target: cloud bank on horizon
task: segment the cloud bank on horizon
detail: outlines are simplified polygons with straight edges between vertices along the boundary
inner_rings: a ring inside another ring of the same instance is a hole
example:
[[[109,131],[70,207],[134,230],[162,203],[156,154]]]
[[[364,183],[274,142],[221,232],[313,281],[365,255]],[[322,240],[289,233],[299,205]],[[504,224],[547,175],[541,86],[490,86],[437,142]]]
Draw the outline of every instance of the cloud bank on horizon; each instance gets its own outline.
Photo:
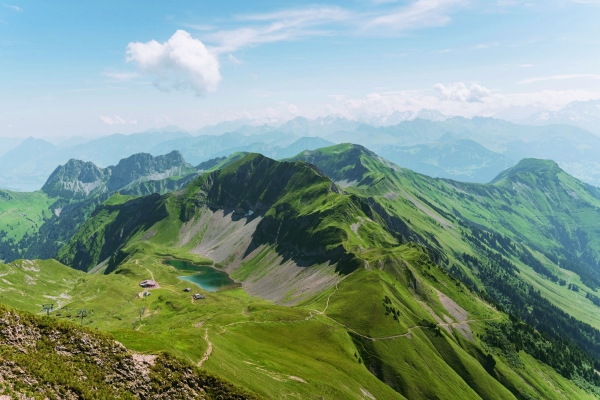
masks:
[[[0,115],[0,135],[4,136],[70,132],[74,134],[119,131],[126,133],[173,123],[191,130],[225,120],[242,118],[259,123],[279,123],[300,115],[312,118],[333,114],[365,120],[398,112],[434,109],[449,116],[496,116],[514,120],[543,111],[557,111],[571,102],[600,99],[600,60],[590,56],[599,47],[600,28],[593,17],[600,11],[600,2],[591,0],[506,1],[448,0],[366,1],[352,4],[268,2],[205,4],[154,5],[143,10],[109,0],[101,9],[114,8],[117,12],[110,21],[101,16],[78,25],[72,18],[50,24],[42,18],[45,5],[23,2],[0,9],[0,33],[8,32],[0,46],[15,79],[0,78],[0,100],[7,104],[7,111]],[[36,58],[40,52],[36,46],[46,46],[49,54],[56,42],[45,42],[41,35],[46,30],[65,40],[56,59],[46,54],[42,64],[31,63],[19,69],[20,58]],[[93,13],[94,5],[78,5],[68,12]],[[40,32],[26,32],[26,25],[40,21]],[[563,22],[576,18],[579,22],[576,27]],[[134,17],[125,18],[126,11],[135,9]]]

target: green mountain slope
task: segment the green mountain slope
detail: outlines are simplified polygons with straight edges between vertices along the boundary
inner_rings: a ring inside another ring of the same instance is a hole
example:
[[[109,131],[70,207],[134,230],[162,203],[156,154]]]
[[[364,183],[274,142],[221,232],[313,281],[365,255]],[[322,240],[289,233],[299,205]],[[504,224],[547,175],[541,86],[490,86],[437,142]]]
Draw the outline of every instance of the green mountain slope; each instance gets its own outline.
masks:
[[[392,234],[381,229],[371,220],[377,216],[368,205],[355,196],[344,195],[329,179],[305,163],[280,163],[257,154],[250,154],[216,172],[203,175],[188,186],[182,194],[171,194],[164,197],[150,196],[119,204],[97,208],[93,216],[58,254],[60,260],[79,269],[88,270],[110,256],[116,254],[137,233],[146,231],[155,223],[170,216],[178,218],[177,224],[195,223],[208,209],[217,207],[230,214],[233,221],[243,219],[255,222],[256,226],[245,251],[249,253],[262,246],[272,246],[276,252],[293,259],[294,263],[307,264],[326,262],[336,263],[343,257],[343,263],[337,268],[350,269],[357,267],[352,250],[377,246],[390,246],[397,243]],[[366,221],[363,227],[369,234],[362,236],[348,234],[352,225],[362,220]],[[98,241],[96,236],[116,238],[112,240]],[[93,250],[91,246],[102,245],[102,251]],[[113,259],[110,264],[114,266],[118,259]],[[177,237],[169,237],[171,243]],[[160,241],[166,240],[161,236]]]
[[[403,246],[388,250],[384,256],[372,250],[363,256],[370,266],[344,276],[331,288],[295,307],[283,307],[246,295],[242,289],[211,293],[202,302],[194,301],[182,289],[188,284],[175,277],[183,272],[164,267],[163,256],[139,251],[119,267],[114,275],[89,275],[54,263],[23,260],[0,268],[4,277],[2,302],[33,311],[39,310],[35,303],[58,302],[51,316],[66,326],[80,308],[86,308],[91,314],[84,322],[85,326],[111,332],[119,341],[135,351],[151,354],[164,350],[195,363],[211,374],[225,377],[267,398],[326,396],[330,398],[362,398],[368,394],[377,398],[518,398],[593,398],[584,391],[526,353],[489,345],[475,338],[483,336],[491,323],[504,325],[509,323],[507,318],[484,303],[431,262],[419,246]],[[137,282],[151,273],[162,287],[151,290],[152,296],[137,296]],[[36,299],[14,295],[32,285],[36,285]]]
[[[596,189],[578,181],[561,170],[554,163],[538,160],[525,160],[503,174],[490,185],[467,184],[448,180],[430,178],[396,166],[389,167],[365,148],[354,145],[340,145],[298,155],[297,159],[305,159],[343,182],[350,180],[357,182],[346,190],[367,197],[373,207],[390,215],[386,222],[392,228],[401,223],[424,239],[423,243],[440,254],[442,263],[457,277],[527,322],[555,337],[568,337],[583,349],[596,357],[600,356],[600,335],[596,304],[597,270],[597,220],[600,216]],[[339,173],[345,171],[363,171],[362,175]],[[367,186],[361,182],[374,182]],[[328,160],[320,164],[322,157]],[[589,287],[583,288],[582,281]]]
[[[38,257],[47,258],[55,256],[59,248],[71,237],[82,222],[92,213],[95,208],[117,190],[127,195],[146,195],[154,193],[161,193],[181,189],[197,176],[196,169],[185,162],[177,151],[163,156],[154,157],[148,154],[137,154],[121,161],[117,165],[102,169],[90,162],[72,160],[56,168],[44,185],[41,191],[30,193],[18,193],[5,191],[0,202],[0,226],[7,224],[6,234],[0,243],[0,259],[13,260],[22,257],[34,258]]]
[[[388,179],[390,169],[399,175],[404,171],[354,146],[324,149],[332,170],[343,165],[353,174],[342,179],[356,184],[343,191],[319,170],[304,162],[278,162],[252,153],[221,169],[198,177],[185,191],[136,199],[114,198],[96,211],[61,251],[62,260],[83,270],[105,271],[106,275],[84,275],[97,284],[76,283],[69,291],[72,305],[87,304],[103,311],[97,327],[113,332],[121,342],[136,350],[162,349],[185,356],[217,375],[228,376],[236,383],[271,398],[323,396],[334,398],[538,398],[589,398],[597,380],[593,371],[596,361],[571,344],[537,332],[486,303],[483,299],[498,300],[486,291],[472,291],[452,276],[456,262],[463,268],[482,249],[471,247],[458,230],[467,228],[445,228],[440,219],[425,215],[410,200],[400,203],[412,212],[410,219],[393,209],[393,199],[364,194],[371,190],[388,192],[396,183]],[[190,284],[176,277],[194,271],[179,271],[163,263],[168,258],[181,258],[216,267],[242,283],[242,288],[207,294],[207,301],[197,304],[181,289]],[[135,295],[137,282],[152,277],[160,284],[151,297]],[[512,254],[499,254],[501,264],[521,255],[526,249],[511,243]],[[143,303],[151,313],[136,323],[136,311]],[[462,253],[445,252],[450,243],[466,253],[467,261],[458,261]],[[516,280],[517,273],[509,269],[503,277]],[[425,228],[436,227],[439,239]],[[404,223],[404,234],[393,228]],[[428,246],[416,244],[409,237]]]

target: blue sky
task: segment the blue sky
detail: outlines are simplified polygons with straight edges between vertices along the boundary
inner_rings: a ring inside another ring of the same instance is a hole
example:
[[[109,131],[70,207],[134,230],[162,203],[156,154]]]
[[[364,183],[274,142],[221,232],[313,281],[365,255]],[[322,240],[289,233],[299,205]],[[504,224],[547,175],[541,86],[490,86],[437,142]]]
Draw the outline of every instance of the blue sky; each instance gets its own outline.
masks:
[[[128,133],[174,124],[192,130],[224,120],[246,118],[256,123],[283,121],[298,115],[313,117],[335,113],[355,118],[433,107],[449,115],[490,115],[504,117],[541,109],[557,109],[574,100],[600,99],[600,0],[490,1],[467,0],[353,1],[342,2],[236,1],[203,2],[197,1],[104,1],[100,2],[11,0],[0,4],[0,136],[92,135],[117,132]]]

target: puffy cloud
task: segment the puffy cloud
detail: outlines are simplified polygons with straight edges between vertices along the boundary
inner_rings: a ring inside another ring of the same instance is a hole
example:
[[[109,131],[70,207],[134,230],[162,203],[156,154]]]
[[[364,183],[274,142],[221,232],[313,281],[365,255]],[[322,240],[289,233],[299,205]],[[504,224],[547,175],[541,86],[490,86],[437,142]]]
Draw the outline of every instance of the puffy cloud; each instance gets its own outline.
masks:
[[[112,125],[136,124],[137,124],[137,120],[125,119],[116,115],[112,117],[106,116],[100,116],[100,118],[105,124]]]
[[[490,98],[491,92],[486,88],[477,84],[472,84],[469,88],[463,83],[451,84],[446,86],[440,83],[436,84],[434,88],[440,95],[441,99],[445,100],[465,102],[481,102],[486,98]]]
[[[572,101],[584,101],[600,99],[600,92],[574,90],[528,92],[505,94],[493,92],[483,101],[458,101],[454,99],[446,99],[434,90],[408,90],[391,92],[373,93],[357,98],[351,98],[346,95],[336,94],[327,96],[329,102],[317,105],[313,101],[309,104],[297,105],[284,102],[280,102],[270,107],[244,110],[223,110],[202,115],[205,123],[215,123],[242,119],[247,123],[256,125],[269,124],[278,125],[298,116],[311,119],[333,115],[340,115],[350,119],[379,124],[387,124],[402,118],[402,113],[409,119],[416,117],[421,110],[436,110],[447,116],[460,116],[468,118],[476,116],[501,118],[518,122],[537,112],[547,110],[559,110]]]
[[[436,84],[437,96],[429,91],[418,90],[381,93],[372,93],[360,98],[347,99],[342,97],[333,97],[337,102],[327,105],[324,109],[314,110],[312,114],[340,114],[352,119],[361,119],[368,120],[375,116],[387,116],[397,111],[402,112],[409,111],[414,113],[424,110],[437,110],[447,116],[461,116],[469,118],[476,116],[490,116],[508,119],[514,119],[519,116],[515,113],[531,114],[538,111],[549,110],[558,110],[573,101],[584,101],[600,99],[600,93],[580,90],[545,91],[514,93],[508,94],[492,93],[487,89],[478,85],[468,88],[463,84],[446,85]],[[468,100],[480,98],[480,101]],[[300,114],[305,115],[306,111]]]
[[[164,90],[174,89],[179,90],[193,90],[198,97],[208,92],[215,91],[221,78],[219,61],[215,55],[211,53],[201,41],[193,38],[188,32],[179,29],[168,41],[161,43],[154,40],[145,43],[135,42],[129,43],[127,47],[127,61],[135,63],[141,72],[156,77],[155,84],[159,89]]]

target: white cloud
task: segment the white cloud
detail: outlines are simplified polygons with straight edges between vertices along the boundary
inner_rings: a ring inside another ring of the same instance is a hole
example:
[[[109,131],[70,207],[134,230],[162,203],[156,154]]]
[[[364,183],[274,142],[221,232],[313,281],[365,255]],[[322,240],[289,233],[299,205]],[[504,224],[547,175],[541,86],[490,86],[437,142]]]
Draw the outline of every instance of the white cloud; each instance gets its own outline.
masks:
[[[231,30],[223,30],[205,36],[208,40],[217,44],[212,50],[217,54],[231,52],[244,47],[273,42],[292,40],[308,36],[331,34],[328,30],[316,29],[319,26],[327,23],[345,21],[353,16],[350,12],[338,7],[308,7],[310,8],[286,10],[269,13],[236,16],[236,20],[250,24],[249,26]]]
[[[600,79],[600,74],[566,74],[564,75],[559,75],[539,77],[531,78],[520,81],[516,83],[520,85],[525,84],[529,84],[537,82],[548,81],[560,80],[581,79]]]
[[[225,112],[220,115],[206,115],[207,119],[212,121],[214,123],[225,121],[244,120],[253,125],[272,124],[282,123],[301,115],[311,118],[319,116],[311,110],[305,110],[301,111],[296,105],[281,101],[277,103],[273,106],[254,110],[232,111]]]
[[[11,124],[7,125],[7,129],[8,128],[12,129],[13,127],[13,125],[9,125]]]
[[[104,72],[106,73],[102,73],[102,75],[118,81],[128,81],[136,78],[139,77],[139,73],[135,72]]]
[[[393,31],[401,31],[431,27],[446,26],[451,20],[450,14],[455,7],[465,4],[464,0],[417,0],[407,6],[385,14],[373,18],[366,23],[365,27],[368,29],[374,28],[379,29],[384,28]]]
[[[183,24],[183,26],[184,26],[191,29],[201,31],[208,31],[213,30],[216,28],[215,27],[211,25],[199,24]]]
[[[547,110],[556,111],[573,101],[584,101],[600,99],[600,92],[592,92],[576,90],[527,92],[507,94],[493,92],[482,101],[469,102],[446,99],[434,90],[412,90],[404,91],[372,93],[360,98],[351,98],[337,94],[327,96],[332,102],[317,106],[312,103],[303,107],[284,102],[280,102],[271,107],[239,111],[233,110],[204,114],[205,123],[216,123],[224,121],[242,119],[253,125],[269,124],[278,125],[298,116],[311,119],[333,115],[340,115],[350,119],[375,123],[384,123],[391,114],[397,112],[411,114],[417,113],[422,110],[436,110],[447,116],[459,116],[470,118],[477,116],[502,118],[516,121],[538,112]],[[448,87],[453,85],[443,85]]]
[[[468,88],[464,83],[460,83],[445,85],[438,83],[433,88],[440,94],[440,98],[444,100],[467,102],[480,102],[490,97],[491,93],[488,89],[477,84],[473,84]]]
[[[498,46],[500,44],[497,42],[493,42],[491,43],[479,44],[473,47],[477,50],[482,50]]]
[[[521,64],[517,66],[524,68],[530,68],[535,66],[532,64]]]
[[[17,12],[22,12],[23,10],[22,8],[15,5],[3,4],[4,6],[13,10]]]
[[[202,40],[211,44],[210,50],[215,54],[231,53],[242,48],[267,43],[296,40],[312,36],[331,36],[343,32],[347,34],[388,35],[415,29],[443,26],[451,22],[450,14],[460,6],[467,4],[469,0],[412,0],[408,5],[401,7],[379,7],[366,11],[354,11],[334,6],[314,6],[257,14],[236,15],[233,22],[241,24],[239,28],[227,30],[220,30],[204,34]],[[199,30],[213,30],[212,26],[185,24],[189,28]]]
[[[228,55],[228,60],[232,63],[236,65],[238,65],[242,64],[242,61],[237,58],[231,54]]]
[[[312,21],[337,21],[349,18],[350,14],[349,12],[339,7],[318,6],[320,7],[311,7],[300,9],[292,9],[273,12],[269,13],[240,15],[236,16],[236,19],[242,21],[288,21],[292,24],[305,23]]]
[[[137,120],[125,119],[116,115],[111,117],[107,116],[100,116],[100,118],[105,124],[112,125],[137,124]]]
[[[600,93],[578,90],[526,92],[507,94],[495,93],[479,85],[468,87],[463,84],[453,84],[447,85],[437,84],[433,92],[421,90],[389,92],[381,93],[372,93],[362,98],[346,99],[339,97],[336,103],[327,105],[324,109],[312,111],[312,115],[339,114],[351,119],[362,119],[367,120],[376,116],[387,116],[396,111],[401,112],[409,111],[416,112],[426,109],[433,109],[450,116],[461,116],[469,118],[476,116],[493,116],[505,118],[515,117],[514,112],[518,109],[524,109],[530,114],[536,111],[550,110],[554,111],[560,109],[573,101],[584,101],[600,99]],[[479,98],[481,101],[472,101]]]
[[[135,42],[129,43],[127,47],[127,61],[136,63],[140,72],[156,77],[155,85],[162,90],[174,89],[179,90],[192,90],[199,96],[216,90],[218,84],[221,79],[219,62],[217,58],[200,40],[192,38],[188,32],[179,29],[168,41],[161,43],[154,40],[145,43]]]

